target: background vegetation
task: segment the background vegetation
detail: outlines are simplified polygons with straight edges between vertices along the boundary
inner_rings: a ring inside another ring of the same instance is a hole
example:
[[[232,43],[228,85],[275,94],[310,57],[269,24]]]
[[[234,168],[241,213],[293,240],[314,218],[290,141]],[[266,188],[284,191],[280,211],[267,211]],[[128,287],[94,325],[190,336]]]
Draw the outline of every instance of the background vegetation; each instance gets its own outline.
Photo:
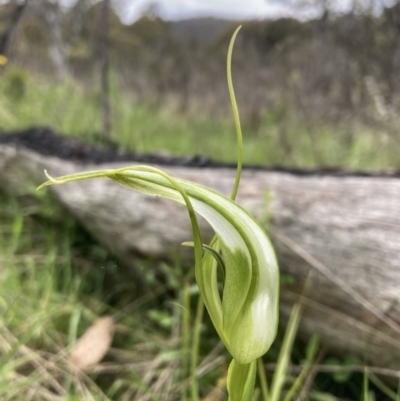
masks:
[[[54,200],[41,194],[27,194],[18,198],[0,193],[0,400],[184,400],[188,384],[185,367],[188,349],[185,340],[192,330],[197,293],[191,272],[177,264],[142,259],[143,283],[138,284],[112,254],[97,244],[90,235],[61,211]],[[326,11],[320,19],[303,22],[291,19],[246,22],[237,43],[233,68],[235,87],[244,125],[244,162],[249,163],[308,167],[337,166],[358,169],[387,169],[400,167],[398,121],[399,93],[400,5],[396,4],[379,15],[354,11],[346,15],[334,15]],[[237,22],[207,19],[169,23],[150,13],[128,27],[112,11],[109,15],[109,77],[112,130],[111,140],[115,146],[140,152],[166,152],[185,155],[202,154],[219,160],[235,161],[236,154],[233,124],[230,116],[225,74],[226,45]],[[6,132],[46,124],[59,132],[95,143],[104,143],[102,120],[104,111],[100,81],[104,42],[101,29],[103,3],[78,2],[75,8],[62,12],[57,2],[31,1],[14,33],[8,51],[9,62],[0,72],[0,128]],[[351,356],[343,360],[334,357],[314,339],[298,340],[294,348],[281,346],[286,329],[282,328],[278,340],[265,359],[269,382],[280,350],[296,364],[309,361],[311,365],[334,365],[336,373],[320,373],[314,368],[304,371],[304,380],[291,398],[320,400],[353,399],[400,399],[394,390],[371,375],[372,385],[363,384],[363,375],[347,372],[345,365],[363,365]],[[87,374],[71,370],[67,355],[87,328],[103,315],[112,315],[116,321],[114,341],[104,361]],[[199,368],[201,395],[206,400],[224,400],[225,356],[206,318],[203,324]],[[11,1],[0,6],[0,28],[5,30],[16,4]],[[294,370],[285,375],[281,399],[285,398],[298,373]],[[55,42],[54,28],[61,29],[61,44]],[[59,24],[54,27],[49,16],[57,16]]]

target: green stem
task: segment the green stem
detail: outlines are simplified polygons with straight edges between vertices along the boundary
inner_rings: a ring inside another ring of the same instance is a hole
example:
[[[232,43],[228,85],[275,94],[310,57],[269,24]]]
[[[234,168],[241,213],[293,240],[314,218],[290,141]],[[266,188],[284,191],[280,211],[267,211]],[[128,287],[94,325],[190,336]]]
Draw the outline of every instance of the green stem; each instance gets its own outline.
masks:
[[[183,308],[182,317],[182,378],[184,381],[188,377],[189,369],[189,361],[190,339],[190,300],[189,285],[186,281],[183,286],[182,297]],[[187,401],[187,386],[184,386],[182,393],[182,401]]]
[[[201,295],[199,295],[197,306],[196,316],[194,324],[193,337],[191,353],[191,377],[192,397],[192,401],[199,401],[199,393],[197,376],[196,374],[198,362],[200,340],[202,323],[204,311],[204,303]]]
[[[233,113],[237,136],[238,151],[237,164],[237,169],[235,181],[233,189],[231,195],[231,199],[235,200],[238,190],[240,182],[242,169],[243,157],[243,152],[242,133],[241,129],[239,113],[235,96],[233,85],[231,68],[232,60],[232,56],[234,44],[236,37],[241,27],[240,25],[235,31],[231,39],[228,51],[227,64],[227,78],[229,94]]]

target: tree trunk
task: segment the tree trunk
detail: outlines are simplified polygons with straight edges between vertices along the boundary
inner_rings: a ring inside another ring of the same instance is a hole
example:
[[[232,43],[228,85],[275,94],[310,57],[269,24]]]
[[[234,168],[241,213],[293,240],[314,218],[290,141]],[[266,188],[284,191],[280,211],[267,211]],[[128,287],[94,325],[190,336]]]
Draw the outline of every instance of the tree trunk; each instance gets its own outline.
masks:
[[[11,37],[19,22],[23,14],[25,8],[29,0],[25,0],[18,4],[17,4],[15,9],[11,17],[10,23],[8,27],[1,37],[0,40],[0,55],[6,56]]]
[[[356,354],[381,367],[400,369],[400,251],[400,179],[395,177],[329,174],[297,174],[289,172],[258,169],[245,169],[237,201],[256,216],[271,234],[282,272],[281,314],[286,319],[293,303],[298,300],[307,274],[311,271],[313,275],[312,285],[304,301],[305,307],[300,327],[300,334],[305,337],[316,332],[332,350],[342,354]],[[118,255],[120,261],[131,267],[140,279],[140,274],[136,263],[138,255],[154,258],[167,258],[179,248],[183,261],[190,263],[192,256],[190,249],[184,249],[179,244],[191,239],[190,223],[187,214],[181,206],[169,201],[148,197],[122,187],[109,180],[88,180],[49,188],[54,196],[102,243]],[[86,164],[45,156],[25,148],[0,144],[0,188],[16,193],[30,189],[45,180],[44,169],[54,176],[87,170],[122,167],[136,161],[108,164]],[[233,168],[206,168],[175,166],[161,167],[172,175],[200,183],[226,194],[230,193],[235,173]],[[201,219],[201,228],[209,239],[212,234],[210,227]]]
[[[59,81],[64,81],[67,77],[69,73],[69,69],[65,45],[62,30],[62,12],[60,3],[57,1],[53,3],[46,3],[43,16],[49,31],[49,54],[54,66],[56,76]],[[41,4],[40,2],[36,6],[40,8]],[[39,10],[36,11],[40,14]]]
[[[89,0],[78,0],[75,4],[71,12],[70,29],[68,40],[68,47],[72,47],[77,43],[82,32],[84,15],[87,10],[89,4]]]

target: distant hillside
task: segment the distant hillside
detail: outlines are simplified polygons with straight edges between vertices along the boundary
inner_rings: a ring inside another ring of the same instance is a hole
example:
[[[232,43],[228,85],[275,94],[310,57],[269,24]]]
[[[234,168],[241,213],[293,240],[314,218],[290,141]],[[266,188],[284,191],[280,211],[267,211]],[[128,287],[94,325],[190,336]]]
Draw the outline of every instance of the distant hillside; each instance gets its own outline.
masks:
[[[182,40],[195,41],[201,43],[210,43],[222,34],[228,26],[232,25],[232,21],[212,18],[201,18],[197,19],[190,19],[178,21],[168,22],[172,33]]]

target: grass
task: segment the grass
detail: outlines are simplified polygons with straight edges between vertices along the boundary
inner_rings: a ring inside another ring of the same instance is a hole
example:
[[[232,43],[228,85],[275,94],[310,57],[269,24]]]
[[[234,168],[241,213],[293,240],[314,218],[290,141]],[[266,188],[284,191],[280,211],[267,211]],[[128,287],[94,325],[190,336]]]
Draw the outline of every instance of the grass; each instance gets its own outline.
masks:
[[[185,355],[188,339],[181,344],[181,323],[185,328],[183,337],[187,339],[193,318],[192,314],[185,313],[179,302],[189,308],[196,298],[196,291],[186,285],[181,292],[178,287],[182,277],[169,266],[147,266],[145,277],[145,288],[135,285],[121,266],[116,266],[115,258],[101,248],[70,219],[60,221],[61,212],[52,201],[44,207],[32,198],[17,199],[2,195],[0,200],[3,207],[0,212],[0,333],[0,400],[74,400],[83,399],[106,400],[178,400],[189,383],[181,374],[187,371]],[[67,351],[90,324],[104,314],[115,315],[117,322],[115,339],[105,361],[89,375],[79,374],[71,369]],[[210,333],[210,327],[203,327],[203,342],[197,371],[202,372],[201,387],[203,396],[212,391],[216,382],[225,374],[225,357],[215,335],[208,339],[204,334]],[[156,268],[169,276],[169,282],[158,279],[154,273]],[[54,211],[50,219],[46,211],[50,208]]]
[[[146,262],[142,285],[137,285],[113,256],[102,248],[74,221],[64,217],[63,213],[51,198],[36,199],[29,196],[18,198],[0,194],[0,352],[0,400],[5,401],[43,401],[107,400],[120,401],[153,400],[162,401],[182,400],[185,392],[190,401],[190,382],[187,377],[188,365],[187,353],[196,313],[197,290],[195,286],[181,285],[184,281],[193,282],[192,277],[185,275],[175,267],[164,263]],[[287,331],[281,331],[277,341],[264,358],[264,363],[279,363],[273,375],[268,370],[266,378],[260,377],[257,394],[260,401],[290,401],[303,390],[304,399],[320,401],[336,401],[343,398],[358,400],[365,389],[361,373],[359,379],[339,377],[336,383],[334,375],[323,375],[308,382],[313,364],[321,350],[316,338],[310,339],[308,343],[294,342],[301,308],[295,307]],[[228,359],[207,317],[202,324],[202,338],[197,372],[199,377],[201,399],[216,401],[225,399],[224,385]],[[68,351],[88,327],[104,315],[113,315],[116,321],[116,330],[113,343],[104,360],[91,372],[79,373],[70,366]],[[367,393],[372,401],[374,393],[380,395],[379,400],[396,399],[386,395],[370,382]],[[286,368],[292,363],[305,365],[298,374],[287,373]]]
[[[181,294],[172,277],[168,284],[156,277],[155,271],[164,271],[174,277],[171,266],[148,266],[141,286],[135,284],[123,267],[117,265],[114,257],[101,248],[70,219],[59,219],[62,214],[52,202],[45,207],[31,198],[17,199],[2,195],[0,201],[3,206],[0,212],[0,379],[0,400],[71,400],[80,399],[113,400],[154,399],[158,400],[177,399],[188,384],[181,376],[180,370],[182,350],[180,332],[183,310],[176,300]],[[113,315],[116,321],[116,332],[112,348],[108,351],[106,361],[88,376],[73,370],[68,358],[68,352],[85,329],[103,315]],[[222,348],[218,347],[210,356],[209,352],[217,345],[217,339],[213,338],[205,343],[198,368],[205,379],[205,389],[211,388],[216,375],[223,375],[224,355],[219,356]],[[46,211],[50,206],[54,213],[50,219]],[[190,290],[189,297],[196,298],[197,294]]]
[[[193,282],[192,277],[184,275],[178,267],[161,262],[143,261],[144,283],[138,285],[110,253],[100,246],[75,222],[66,217],[51,198],[30,196],[17,198],[0,194],[0,401],[47,400],[71,401],[84,399],[125,401],[136,400],[183,400],[182,394],[190,395],[188,350],[194,322],[197,295],[195,287],[180,287],[183,281]],[[300,166],[337,165],[355,168],[384,168],[400,166],[395,147],[385,135],[354,121],[350,124],[302,123],[294,117],[277,121],[272,112],[267,114],[256,132],[245,126],[244,162],[249,163],[295,165]],[[155,110],[145,105],[138,105],[114,89],[113,96],[114,140],[123,148],[144,152],[163,150],[178,154],[205,154],[218,160],[235,161],[234,123],[223,119],[216,121],[203,116],[179,116],[172,109]],[[0,117],[3,130],[14,130],[34,125],[48,125],[66,134],[95,141],[95,133],[100,131],[99,94],[69,82],[59,85],[34,80],[15,67],[0,76]],[[298,341],[293,345],[296,329],[290,325],[286,335],[283,331],[263,362],[281,364],[275,379],[268,373],[266,378],[260,377],[258,400],[288,401],[302,391],[305,399],[336,401],[339,397],[349,399],[394,399],[361,375],[337,379],[333,374],[314,377],[310,374],[317,350],[314,338],[308,344]],[[113,315],[116,321],[114,341],[104,360],[86,375],[72,369],[67,353],[86,329],[104,315]],[[201,397],[210,401],[226,399],[223,391],[227,359],[206,317],[203,326],[198,368]],[[305,367],[299,375],[287,374],[285,367],[291,361],[295,363],[305,362]]]
[[[359,169],[383,169],[400,167],[400,158],[398,152],[398,138],[382,129],[373,129],[354,119],[347,119],[343,122],[315,121],[304,121],[290,114],[284,116],[278,111],[267,112],[256,130],[244,124],[245,145],[244,150],[244,162],[254,164],[296,166],[303,167],[324,166],[338,166]],[[215,119],[200,115],[178,115],[172,108],[154,109],[149,106],[136,104],[126,95],[121,93],[114,84],[112,92],[113,122],[113,139],[121,148],[144,152],[165,151],[179,155],[203,154],[218,160],[234,162],[236,158],[236,144],[233,137],[234,125],[231,117]],[[30,126],[47,125],[62,133],[92,141],[101,130],[101,120],[100,95],[98,91],[82,87],[71,81],[60,84],[49,83],[43,80],[33,78],[16,67],[12,67],[0,76],[0,110],[1,128],[7,131],[19,129]],[[399,121],[391,121],[392,125]]]

